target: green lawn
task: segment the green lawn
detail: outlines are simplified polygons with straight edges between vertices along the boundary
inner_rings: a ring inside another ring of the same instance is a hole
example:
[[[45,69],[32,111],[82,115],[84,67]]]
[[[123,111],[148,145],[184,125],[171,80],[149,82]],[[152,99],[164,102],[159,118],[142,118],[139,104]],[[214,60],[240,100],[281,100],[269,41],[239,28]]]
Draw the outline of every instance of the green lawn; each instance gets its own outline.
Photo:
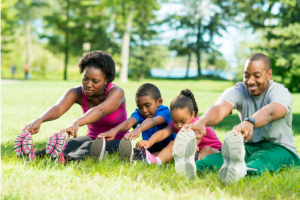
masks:
[[[24,163],[16,157],[13,151],[14,139],[25,125],[54,103],[69,87],[80,85],[80,81],[36,81],[32,80],[13,84],[1,84],[1,90],[1,164],[1,198],[6,199],[158,199],[273,199],[300,199],[300,173],[299,169],[284,170],[278,173],[265,173],[259,177],[246,178],[229,186],[222,184],[218,179],[218,173],[210,173],[198,176],[195,180],[189,180],[175,173],[174,162],[160,166],[151,166],[140,163],[135,166],[121,163],[117,154],[109,155],[100,162],[89,160],[80,163],[61,165],[57,165],[45,158],[36,160],[32,163]],[[158,86],[162,94],[164,105],[169,105],[173,97],[179,94],[181,89],[189,88],[195,95],[198,105],[200,114],[213,105],[223,91],[234,84],[233,82],[217,81],[162,81],[147,80],[142,82],[132,81],[125,85],[119,84],[125,91],[128,115],[132,113],[135,108],[134,96],[137,89],[143,82],[150,82]],[[83,114],[80,106],[74,105],[65,115],[55,121],[42,124],[40,132],[33,137],[35,150],[44,148],[47,140],[52,134],[65,127],[73,120]],[[293,131],[297,149],[300,150],[300,94],[293,94]],[[221,124],[213,127],[222,142],[226,133],[234,127],[239,121],[236,111],[231,116],[227,117]],[[87,127],[80,127],[80,135],[85,135]]]

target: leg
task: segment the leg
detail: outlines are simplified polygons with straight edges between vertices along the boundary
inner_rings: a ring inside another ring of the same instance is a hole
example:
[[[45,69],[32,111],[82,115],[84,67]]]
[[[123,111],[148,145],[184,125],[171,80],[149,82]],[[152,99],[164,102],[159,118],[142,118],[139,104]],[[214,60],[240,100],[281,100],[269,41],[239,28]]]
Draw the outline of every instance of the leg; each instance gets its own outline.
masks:
[[[220,151],[216,149],[209,146],[205,146],[199,151],[198,158],[199,160],[202,159],[207,156],[215,153],[220,153]]]
[[[197,170],[201,172],[202,173],[209,171],[217,171],[222,167],[223,163],[223,158],[221,153],[216,153],[209,155],[200,160],[196,161],[196,164]]]
[[[289,150],[282,146],[274,143],[266,142],[259,142],[261,143],[251,144],[250,145],[246,144],[246,149],[250,148],[253,146],[258,147],[255,152],[250,152],[252,153],[248,159],[246,159],[246,164],[248,168],[258,169],[257,170],[257,171],[248,170],[248,175],[259,175],[263,172],[266,171],[275,172],[273,171],[278,171],[282,168],[300,165],[300,161],[299,157]]]
[[[81,159],[90,155],[90,149],[92,144],[94,140],[92,138],[85,136],[81,136],[76,138],[68,140],[66,144],[64,152],[64,156],[68,159],[73,160],[81,160]]]
[[[110,154],[114,152],[118,152],[119,150],[119,148],[120,140],[114,140],[110,141],[106,141],[106,149],[104,150],[108,151],[109,155]]]
[[[158,153],[156,157],[159,157],[161,159],[162,163],[166,163],[172,160],[173,158],[172,152],[173,153],[174,140],[172,140],[163,150]]]

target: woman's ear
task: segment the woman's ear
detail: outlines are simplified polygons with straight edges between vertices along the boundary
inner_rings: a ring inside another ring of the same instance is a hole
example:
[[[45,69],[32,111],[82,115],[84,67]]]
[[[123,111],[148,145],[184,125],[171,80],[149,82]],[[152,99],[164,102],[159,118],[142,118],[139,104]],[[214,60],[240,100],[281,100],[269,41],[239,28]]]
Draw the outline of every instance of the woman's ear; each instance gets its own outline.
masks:
[[[162,105],[163,101],[162,97],[161,99],[160,97],[157,101],[158,106]]]
[[[192,114],[192,119],[196,118],[195,117],[195,111],[193,111]]]
[[[109,79],[107,77],[105,80],[105,85],[107,86]]]

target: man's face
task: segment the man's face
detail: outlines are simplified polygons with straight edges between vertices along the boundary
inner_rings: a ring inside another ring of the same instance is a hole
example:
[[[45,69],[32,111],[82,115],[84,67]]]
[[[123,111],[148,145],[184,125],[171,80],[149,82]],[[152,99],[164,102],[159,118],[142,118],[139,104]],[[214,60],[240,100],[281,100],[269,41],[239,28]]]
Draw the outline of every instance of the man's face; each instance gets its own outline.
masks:
[[[263,61],[260,60],[256,61],[251,61],[247,60],[244,67],[244,72],[243,81],[245,85],[251,96],[259,96],[263,94],[267,89],[269,85],[269,81],[271,80],[272,74],[272,70],[266,70],[267,67],[265,67]]]

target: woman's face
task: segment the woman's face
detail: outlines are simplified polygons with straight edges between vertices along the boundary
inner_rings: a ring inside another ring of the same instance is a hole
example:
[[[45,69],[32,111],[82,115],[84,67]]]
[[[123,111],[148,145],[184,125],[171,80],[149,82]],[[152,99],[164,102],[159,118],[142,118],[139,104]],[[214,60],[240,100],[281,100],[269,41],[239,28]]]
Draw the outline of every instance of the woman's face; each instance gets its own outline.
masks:
[[[108,84],[108,80],[109,79],[105,78],[105,74],[103,73],[101,69],[98,69],[94,67],[86,67],[84,71],[83,72],[82,80],[82,84],[84,91],[87,96],[91,96],[100,95],[104,93],[106,88],[107,82]]]
[[[182,109],[179,108],[171,110],[171,115],[174,127],[178,130],[181,130],[184,125],[186,124],[190,124],[194,118],[195,117],[195,113],[194,110],[191,116],[189,109],[186,107]]]

